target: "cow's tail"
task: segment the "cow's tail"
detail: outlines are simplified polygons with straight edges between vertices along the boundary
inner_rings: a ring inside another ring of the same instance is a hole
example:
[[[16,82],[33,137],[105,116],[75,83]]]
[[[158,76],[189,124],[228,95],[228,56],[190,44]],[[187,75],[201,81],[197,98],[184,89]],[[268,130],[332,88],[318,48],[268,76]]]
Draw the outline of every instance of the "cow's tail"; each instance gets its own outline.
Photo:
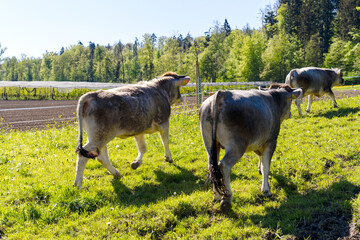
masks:
[[[211,108],[212,116],[212,140],[210,152],[209,163],[209,167],[210,179],[213,185],[214,190],[217,190],[221,195],[225,195],[224,188],[224,183],[223,176],[220,169],[218,164],[217,139],[216,135],[218,119],[219,119],[219,113],[218,108],[219,102],[219,98],[221,98],[221,91],[219,91],[215,93]]]
[[[88,95],[83,95],[79,100],[77,107],[78,126],[79,128],[78,142],[76,150],[76,152],[81,153],[79,154],[87,158],[94,158],[98,156],[99,155],[99,151],[97,148],[95,152],[93,151],[90,152],[83,148],[82,144],[83,138],[83,115],[85,114],[87,106],[88,106],[89,102],[89,100]]]

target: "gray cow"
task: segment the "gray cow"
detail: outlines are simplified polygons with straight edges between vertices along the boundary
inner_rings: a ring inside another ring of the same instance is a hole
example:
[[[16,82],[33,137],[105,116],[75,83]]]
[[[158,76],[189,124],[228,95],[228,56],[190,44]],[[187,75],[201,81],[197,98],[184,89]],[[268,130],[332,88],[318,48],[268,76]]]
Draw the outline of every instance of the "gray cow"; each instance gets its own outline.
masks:
[[[225,213],[231,208],[232,196],[232,192],[230,186],[230,176],[232,167],[242,157],[245,152],[254,151],[259,157],[259,165],[262,176],[262,184],[261,191],[267,196],[271,196],[268,180],[271,158],[276,147],[277,137],[279,133],[281,122],[291,116],[290,109],[292,100],[301,95],[301,89],[292,89],[287,85],[272,86],[272,88],[278,88],[265,91],[259,90],[252,90],[244,91],[240,90],[224,91],[219,91],[204,101],[200,109],[200,124],[203,141],[208,155],[210,178],[213,186],[214,196],[214,200],[221,200],[220,207],[221,211]],[[225,148],[225,154],[219,164],[218,163],[220,148]]]
[[[97,158],[115,178],[120,178],[121,174],[114,168],[109,159],[106,144],[116,137],[123,138],[134,137],[137,145],[138,155],[136,159],[131,164],[131,168],[136,169],[141,165],[143,156],[146,150],[145,134],[150,134],[159,131],[165,150],[165,160],[168,162],[173,162],[169,148],[169,121],[171,105],[180,100],[181,98],[179,87],[187,84],[191,79],[186,76],[179,76],[175,73],[171,72],[167,72],[159,78],[133,85],[126,86],[108,90],[100,90],[84,94],[79,100],[77,108],[77,112],[79,127],[79,134],[77,150],[78,154],[76,169],[76,173],[74,185],[81,188],[84,170],[89,158]],[[86,144],[82,147],[83,133],[83,126],[87,134],[88,140]]]
[[[285,83],[289,85],[294,88],[302,88],[303,92],[301,96],[295,102],[299,113],[302,117],[302,114],[300,106],[300,102],[303,97],[308,95],[308,105],[306,110],[309,114],[311,105],[313,100],[313,96],[322,97],[325,93],[330,96],[333,102],[333,105],[336,109],[337,105],[336,100],[331,88],[336,85],[343,85],[344,81],[342,75],[341,69],[336,68],[334,69],[325,69],[313,67],[304,67],[306,68],[295,69],[291,70],[288,74],[286,78]]]

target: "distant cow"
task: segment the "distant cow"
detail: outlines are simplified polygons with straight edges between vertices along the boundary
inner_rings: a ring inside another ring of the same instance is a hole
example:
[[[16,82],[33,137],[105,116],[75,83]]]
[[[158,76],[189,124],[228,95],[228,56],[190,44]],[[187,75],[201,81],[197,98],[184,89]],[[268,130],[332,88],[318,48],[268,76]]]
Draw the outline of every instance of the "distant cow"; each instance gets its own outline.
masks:
[[[290,117],[291,100],[297,98],[301,93],[301,89],[292,89],[287,85],[277,89],[273,89],[265,91],[259,90],[252,90],[244,91],[240,90],[224,91],[219,91],[204,101],[200,109],[200,124],[203,141],[208,155],[210,178],[213,186],[214,196],[214,200],[222,200],[220,205],[221,211],[225,213],[231,208],[232,196],[232,192],[230,186],[230,176],[232,167],[242,157],[245,152],[253,151],[259,156],[260,166],[260,170],[262,174],[262,184],[261,191],[267,196],[271,196],[268,178],[271,158],[275,149],[281,122]],[[220,148],[225,148],[225,154],[219,164],[218,163]]]
[[[322,97],[325,93],[330,96],[333,102],[333,105],[336,109],[337,105],[336,100],[331,88],[336,85],[343,85],[344,81],[342,75],[341,69],[336,68],[334,69],[326,69],[311,67],[305,67],[307,68],[294,69],[290,71],[286,78],[285,83],[289,85],[294,88],[302,88],[303,92],[301,96],[295,101],[299,114],[302,115],[300,105],[300,101],[304,96],[308,95],[308,105],[306,111],[310,113],[310,107],[313,100],[313,96]]]
[[[100,90],[84,94],[79,100],[77,108],[77,112],[79,128],[79,134],[77,150],[78,154],[74,186],[81,187],[85,166],[89,158],[97,158],[115,178],[120,178],[121,174],[114,168],[109,159],[106,144],[116,137],[123,138],[134,137],[137,145],[138,155],[136,159],[131,164],[131,168],[136,169],[141,165],[143,156],[146,150],[145,134],[150,134],[159,131],[165,150],[165,160],[168,162],[173,162],[169,148],[169,120],[171,108],[171,104],[181,100],[180,87],[186,85],[191,79],[186,76],[178,76],[176,73],[168,72],[160,77],[149,81],[108,90]],[[84,147],[82,146],[83,134],[83,126],[87,134],[88,140]]]

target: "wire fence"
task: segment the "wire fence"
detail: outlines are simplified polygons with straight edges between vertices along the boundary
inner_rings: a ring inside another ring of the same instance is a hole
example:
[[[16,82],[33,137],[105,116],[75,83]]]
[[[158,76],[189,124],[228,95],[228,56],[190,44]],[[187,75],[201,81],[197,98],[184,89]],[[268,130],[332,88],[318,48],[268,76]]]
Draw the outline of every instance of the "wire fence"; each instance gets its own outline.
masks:
[[[100,83],[96,82],[92,83],[88,82],[53,82],[34,81],[30,82],[22,81],[15,82],[7,81],[0,81],[0,89],[1,99],[6,100],[75,100],[85,93],[97,89],[109,89],[124,86],[127,84],[115,83]],[[272,82],[221,82],[217,83],[201,83],[200,94],[209,94],[220,89],[245,89],[269,86]],[[191,83],[181,88],[183,94],[196,95],[196,87],[195,83]]]

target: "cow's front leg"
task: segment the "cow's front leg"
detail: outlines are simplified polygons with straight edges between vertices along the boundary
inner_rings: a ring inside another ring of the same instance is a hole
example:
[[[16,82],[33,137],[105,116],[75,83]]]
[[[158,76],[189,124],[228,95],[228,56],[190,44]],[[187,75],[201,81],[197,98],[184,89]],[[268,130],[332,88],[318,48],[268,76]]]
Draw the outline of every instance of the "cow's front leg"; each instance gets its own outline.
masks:
[[[310,113],[311,104],[312,104],[314,96],[312,95],[308,95],[308,105],[306,111],[308,113]]]
[[[301,105],[301,100],[297,99],[295,101],[295,104],[299,113],[300,116],[303,116],[301,109],[300,103]]]
[[[145,136],[146,135],[142,134],[134,137],[136,141],[136,145],[138,150],[138,155],[137,157],[131,164],[132,169],[137,169],[142,163],[143,156],[146,151],[146,143]]]
[[[259,174],[262,175],[261,164],[261,160],[259,156],[258,170]]]
[[[165,161],[172,163],[173,161],[169,147],[169,122],[163,124],[162,125],[159,130],[162,142],[164,147],[165,153]]]
[[[118,179],[122,177],[122,176],[118,170],[112,165],[109,159],[107,148],[106,146],[100,150],[100,154],[97,158],[98,161],[115,177],[113,178],[117,178]]]
[[[329,95],[333,102],[333,107],[336,108],[338,107],[337,103],[335,99],[335,97],[331,89],[330,90],[327,94]]]

